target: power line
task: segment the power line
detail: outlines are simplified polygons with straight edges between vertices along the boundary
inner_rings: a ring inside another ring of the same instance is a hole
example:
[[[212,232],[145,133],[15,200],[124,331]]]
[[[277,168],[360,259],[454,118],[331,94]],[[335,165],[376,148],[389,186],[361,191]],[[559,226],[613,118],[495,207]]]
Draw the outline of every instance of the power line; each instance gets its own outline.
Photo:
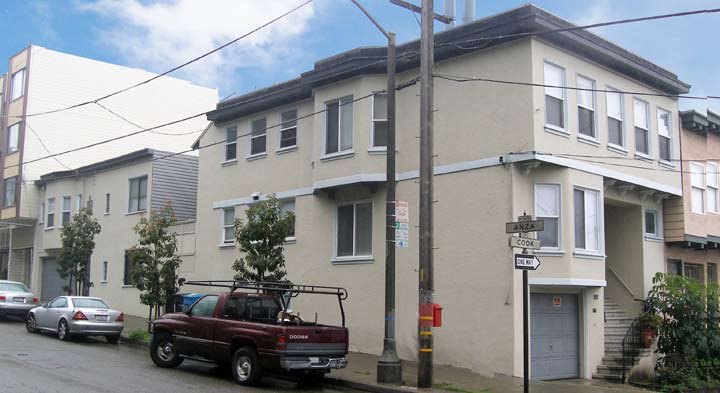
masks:
[[[98,102],[138,87],[149,83],[159,78],[169,74],[202,59],[227,47],[282,19],[288,15],[302,8],[314,0],[306,0],[306,1],[277,17],[222,45],[200,55],[167,71],[135,84],[94,99],[71,105],[66,107],[20,116],[12,116],[15,117],[31,117],[55,113],[84,106]]]
[[[30,125],[26,120],[25,125],[32,133],[37,139],[40,143],[43,148],[47,153],[48,154],[52,155],[53,154],[46,145],[42,139],[39,135]],[[54,160],[60,165],[64,167],[69,170],[71,168],[60,161],[57,157],[53,157]]]
[[[121,115],[120,114],[104,105],[103,105],[98,102],[94,103],[116,117],[124,121],[129,124],[134,126],[139,129],[144,129],[146,128],[130,120],[126,117]],[[204,130],[202,129],[197,130],[180,133],[175,133],[155,131],[147,131],[154,134],[162,135],[171,136],[184,136],[201,132]]]

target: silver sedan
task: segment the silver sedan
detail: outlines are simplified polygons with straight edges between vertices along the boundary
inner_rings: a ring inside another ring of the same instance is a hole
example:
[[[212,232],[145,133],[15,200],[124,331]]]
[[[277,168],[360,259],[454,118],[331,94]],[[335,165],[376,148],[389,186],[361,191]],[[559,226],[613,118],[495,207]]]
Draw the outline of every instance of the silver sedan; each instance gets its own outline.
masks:
[[[7,316],[15,316],[25,318],[30,310],[37,306],[38,300],[25,285],[19,282],[0,280],[0,318]]]
[[[60,340],[68,340],[74,336],[103,336],[111,343],[117,342],[124,327],[124,313],[111,309],[104,300],[94,297],[68,296],[61,296],[42,306],[34,308],[28,313],[26,324],[27,330],[32,333],[43,331],[56,333]]]

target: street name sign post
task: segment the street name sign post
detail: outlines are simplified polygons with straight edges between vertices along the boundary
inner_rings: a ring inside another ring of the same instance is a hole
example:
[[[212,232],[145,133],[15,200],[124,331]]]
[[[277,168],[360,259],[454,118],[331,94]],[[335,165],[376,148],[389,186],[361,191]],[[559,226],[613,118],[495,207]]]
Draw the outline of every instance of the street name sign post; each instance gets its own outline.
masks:
[[[516,248],[527,249],[539,249],[541,244],[540,240],[520,237],[512,236],[509,241],[510,247]]]
[[[538,258],[534,255],[530,254],[514,254],[515,270],[536,270],[540,266],[540,262]]]

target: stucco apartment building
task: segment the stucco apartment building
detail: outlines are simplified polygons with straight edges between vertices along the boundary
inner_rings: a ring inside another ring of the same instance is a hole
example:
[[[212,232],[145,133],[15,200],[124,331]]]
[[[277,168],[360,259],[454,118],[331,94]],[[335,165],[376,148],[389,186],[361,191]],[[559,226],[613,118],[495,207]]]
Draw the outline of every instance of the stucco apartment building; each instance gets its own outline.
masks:
[[[148,79],[156,75],[143,70],[111,64],[55,51],[32,44],[9,58],[7,74],[0,78],[0,179],[0,194],[2,198],[0,210],[0,277],[31,284],[30,278],[42,263],[33,247],[38,218],[46,214],[41,208],[48,203],[38,192],[34,183],[42,174],[71,170],[147,147],[175,152],[184,151],[207,125],[207,120],[200,117],[175,125],[127,137],[117,138],[138,131],[143,127],[151,127],[212,109],[217,102],[217,90],[194,85],[186,81],[170,77],[161,77],[149,83],[95,103],[64,110],[58,110],[98,98]],[[102,142],[117,137],[113,142],[95,145],[91,148],[67,152],[78,147]],[[59,198],[56,206],[58,216],[62,207]]]
[[[682,176],[683,198],[673,198],[665,201],[664,229],[666,246],[665,254],[668,272],[694,278],[701,282],[718,283],[718,264],[720,264],[720,209],[720,196],[718,192],[720,167],[720,116],[709,110],[704,114],[691,109],[680,113],[682,146]]]
[[[129,266],[124,252],[136,244],[138,240],[133,228],[141,217],[147,216],[149,211],[162,209],[167,203],[172,207],[178,221],[172,232],[177,233],[178,251],[183,260],[178,273],[182,274],[186,268],[192,269],[194,250],[194,225],[197,189],[197,157],[146,149],[142,149],[70,171],[58,171],[41,176],[35,183],[45,214],[40,217],[34,231],[34,249],[41,264],[32,272],[31,285],[45,302],[65,293],[63,287],[68,285],[68,280],[61,279],[57,271],[57,257],[61,248],[61,230],[83,206],[90,208],[101,226],[101,231],[95,238],[96,245],[90,263],[91,295],[102,297],[114,307],[132,315],[147,315],[147,307],[140,304],[138,291],[131,283]]]
[[[616,315],[639,311],[633,298],[648,292],[654,272],[665,271],[662,232],[646,233],[646,217],[661,221],[664,198],[682,195],[681,177],[675,160],[680,156],[678,100],[662,96],[687,92],[689,87],[674,74],[587,31],[566,31],[561,33],[477,41],[473,39],[571,26],[568,22],[530,4],[436,34],[436,75],[465,79],[473,77],[551,85],[546,88],[483,82],[457,82],[435,77],[435,301],[444,307],[443,327],[435,329],[435,362],[474,369],[479,372],[522,375],[522,308],[521,275],[514,270],[504,222],[513,221],[524,212],[545,220],[539,270],[530,273],[532,378],[540,379],[604,376],[612,373],[602,359],[619,348],[618,335],[625,333]],[[385,96],[364,97],[385,89],[385,47],[362,47],[322,60],[298,78],[219,103],[208,117],[213,123],[195,144],[199,149],[197,262],[187,278],[218,279],[232,277],[231,265],[239,254],[232,238],[232,223],[249,205],[274,193],[296,216],[295,234],[286,244],[288,276],[293,282],[345,286],[350,293],[346,308],[352,350],[379,354],[382,350],[385,234]],[[419,87],[410,83],[397,93],[397,198],[410,204],[409,247],[397,249],[397,345],[402,359],[417,358],[418,255],[417,251]],[[398,46],[399,85],[418,77],[418,40]],[[338,321],[335,303],[295,304],[302,315],[329,323]],[[614,308],[615,316],[604,317],[606,302]],[[563,89],[576,87],[599,91]]]

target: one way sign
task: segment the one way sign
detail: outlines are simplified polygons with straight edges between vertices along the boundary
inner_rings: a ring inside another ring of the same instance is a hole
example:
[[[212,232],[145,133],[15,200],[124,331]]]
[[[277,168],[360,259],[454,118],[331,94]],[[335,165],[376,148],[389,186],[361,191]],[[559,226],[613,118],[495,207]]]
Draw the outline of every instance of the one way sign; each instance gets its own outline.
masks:
[[[517,270],[536,270],[540,265],[540,261],[535,255],[525,254],[514,254],[515,268]]]

